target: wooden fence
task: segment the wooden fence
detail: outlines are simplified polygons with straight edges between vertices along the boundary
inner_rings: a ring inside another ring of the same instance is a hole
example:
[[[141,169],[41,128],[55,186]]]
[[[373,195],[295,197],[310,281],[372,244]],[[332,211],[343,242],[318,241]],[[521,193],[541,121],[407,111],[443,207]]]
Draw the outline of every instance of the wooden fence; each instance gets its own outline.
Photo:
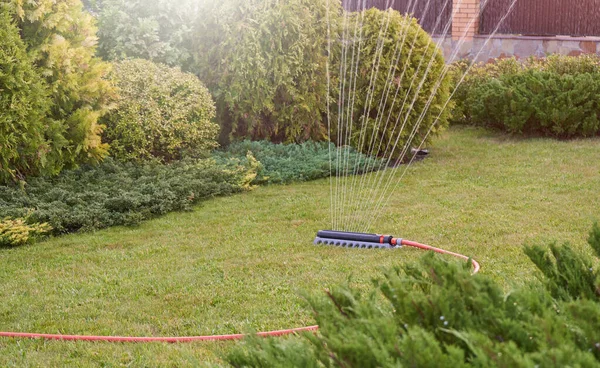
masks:
[[[380,9],[385,9],[392,8],[402,13],[409,13],[414,15],[419,21],[421,25],[427,32],[438,35],[444,33],[445,28],[448,27],[448,32],[451,32],[450,21],[452,14],[452,0],[431,0],[427,1],[421,0],[342,0],[342,4],[345,9],[351,11],[355,11],[363,9],[368,9],[374,7]]]
[[[516,34],[536,36],[553,36],[557,35],[576,36],[600,36],[600,0],[517,0],[512,11],[498,28],[498,34]],[[507,12],[513,0],[489,0],[482,11],[479,34],[492,34],[502,18]]]
[[[498,28],[498,34],[518,34],[532,36],[553,36],[557,35],[576,36],[600,36],[600,0],[516,0],[513,10],[506,18]],[[433,34],[441,34],[452,16],[452,3],[465,0],[341,0],[345,9],[352,11],[373,7],[384,9],[391,7],[403,13],[411,13],[417,18],[424,29]],[[481,0],[483,7],[479,24],[479,34],[487,35],[493,33],[503,17],[508,11],[513,0]]]

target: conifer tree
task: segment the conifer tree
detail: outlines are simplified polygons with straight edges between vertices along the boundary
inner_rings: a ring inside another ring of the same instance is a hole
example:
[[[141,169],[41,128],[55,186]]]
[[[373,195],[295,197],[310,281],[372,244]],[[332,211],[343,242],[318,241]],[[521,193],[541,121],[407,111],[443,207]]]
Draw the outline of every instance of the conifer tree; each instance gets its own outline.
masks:
[[[48,147],[44,135],[46,116],[50,105],[45,86],[26,51],[25,45],[20,38],[18,29],[15,25],[9,12],[1,12],[0,17],[0,182],[5,182],[12,179],[17,179],[32,173],[37,173],[48,167],[45,163]]]
[[[35,1],[13,0],[2,0],[2,6],[13,12],[21,37],[27,48],[27,52],[39,70],[47,86],[52,105],[44,131],[49,145],[47,159],[49,167],[54,167],[56,172],[65,167],[73,167],[80,163],[97,162],[107,154],[108,145],[102,143],[100,136],[102,129],[97,120],[107,109],[114,90],[108,81],[103,79],[110,66],[94,56],[96,48],[96,29],[91,15],[84,11],[80,0],[41,0]]]

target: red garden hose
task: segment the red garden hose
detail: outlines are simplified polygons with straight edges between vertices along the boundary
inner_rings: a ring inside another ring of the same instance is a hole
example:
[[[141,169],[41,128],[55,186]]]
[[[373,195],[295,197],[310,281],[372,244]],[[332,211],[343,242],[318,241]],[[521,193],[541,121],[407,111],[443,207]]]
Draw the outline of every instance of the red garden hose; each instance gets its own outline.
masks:
[[[141,337],[119,336],[102,336],[80,335],[47,334],[39,333],[0,332],[0,337],[41,339],[71,341],[94,341],[117,342],[160,342],[175,343],[199,341],[214,341],[239,340],[249,336],[245,334],[216,335],[198,336],[162,337]],[[414,247],[439,253],[449,255],[466,260],[471,259],[473,267],[473,275],[479,271],[480,267],[478,262],[466,256],[427,245],[402,239],[390,239],[390,241],[394,240],[401,241],[401,245]],[[318,325],[304,327],[256,333],[256,336],[265,337],[271,337],[287,335],[301,332],[318,330]]]
[[[37,338],[53,340],[82,341],[96,341],[119,342],[161,342],[174,343],[200,341],[213,341],[236,340],[242,339],[249,335],[241,334],[218,335],[198,336],[172,337],[139,337],[117,336],[99,336],[77,335],[47,334],[35,333],[0,332],[0,337],[25,338]],[[260,332],[255,335],[264,337],[273,336],[280,336],[307,331],[316,331],[319,326],[313,326],[264,332]]]

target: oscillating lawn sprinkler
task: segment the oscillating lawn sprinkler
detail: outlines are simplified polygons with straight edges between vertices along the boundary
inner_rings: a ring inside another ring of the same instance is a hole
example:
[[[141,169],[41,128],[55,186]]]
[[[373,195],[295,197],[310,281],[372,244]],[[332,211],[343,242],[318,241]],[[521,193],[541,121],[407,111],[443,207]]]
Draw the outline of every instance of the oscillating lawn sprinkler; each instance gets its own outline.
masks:
[[[330,245],[351,248],[371,249],[378,248],[396,249],[404,246],[408,246],[449,255],[466,260],[470,260],[473,267],[473,273],[477,273],[480,267],[478,262],[467,256],[437,248],[424,244],[387,235],[337,231],[327,230],[319,230],[314,241],[314,245]]]

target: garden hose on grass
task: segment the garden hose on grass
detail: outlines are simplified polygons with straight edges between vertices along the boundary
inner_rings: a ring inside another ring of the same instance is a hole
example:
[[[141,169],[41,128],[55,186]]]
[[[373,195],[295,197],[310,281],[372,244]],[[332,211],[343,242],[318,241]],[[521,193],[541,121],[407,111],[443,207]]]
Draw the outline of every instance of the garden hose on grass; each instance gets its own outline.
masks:
[[[408,246],[453,256],[464,260],[471,261],[473,268],[473,275],[480,271],[480,266],[478,262],[464,255],[423,244],[387,235],[371,234],[323,230],[318,232],[314,242],[316,244],[331,245],[344,247],[368,249],[379,248],[395,249]],[[0,332],[0,337],[41,339],[69,341],[94,341],[117,342],[160,342],[175,343],[199,341],[215,341],[240,340],[248,336],[247,334],[213,335],[201,336],[157,337],[104,336],[51,334],[11,332]],[[273,337],[318,330],[318,325],[304,327],[255,333],[255,335],[261,337]]]

